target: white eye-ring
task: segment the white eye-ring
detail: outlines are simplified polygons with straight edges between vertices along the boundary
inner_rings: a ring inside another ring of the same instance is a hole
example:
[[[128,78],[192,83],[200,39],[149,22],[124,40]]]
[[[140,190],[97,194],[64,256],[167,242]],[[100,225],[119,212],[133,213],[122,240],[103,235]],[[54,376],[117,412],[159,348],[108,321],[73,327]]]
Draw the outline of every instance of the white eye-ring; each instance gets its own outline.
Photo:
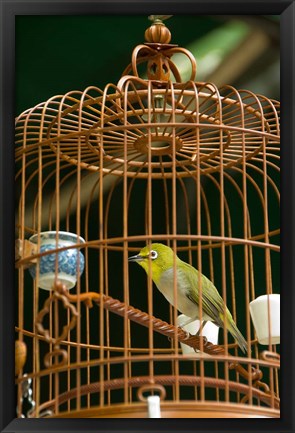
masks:
[[[150,256],[152,260],[154,260],[158,257],[158,253],[156,251],[152,250],[151,249]]]

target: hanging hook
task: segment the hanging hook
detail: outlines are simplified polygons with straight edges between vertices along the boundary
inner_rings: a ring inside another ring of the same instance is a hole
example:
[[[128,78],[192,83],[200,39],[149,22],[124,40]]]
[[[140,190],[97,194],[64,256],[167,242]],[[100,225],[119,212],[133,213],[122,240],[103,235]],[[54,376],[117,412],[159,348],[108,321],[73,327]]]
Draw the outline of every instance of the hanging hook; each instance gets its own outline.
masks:
[[[147,18],[151,21],[156,22],[161,22],[166,20],[173,16],[174,15],[151,15]]]

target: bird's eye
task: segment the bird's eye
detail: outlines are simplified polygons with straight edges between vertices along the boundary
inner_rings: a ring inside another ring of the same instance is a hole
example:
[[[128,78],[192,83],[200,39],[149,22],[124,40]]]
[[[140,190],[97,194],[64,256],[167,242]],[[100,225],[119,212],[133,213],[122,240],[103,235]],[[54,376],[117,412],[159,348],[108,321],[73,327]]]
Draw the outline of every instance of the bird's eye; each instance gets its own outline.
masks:
[[[150,253],[150,256],[152,260],[156,259],[158,257],[158,253],[156,251],[152,250]]]

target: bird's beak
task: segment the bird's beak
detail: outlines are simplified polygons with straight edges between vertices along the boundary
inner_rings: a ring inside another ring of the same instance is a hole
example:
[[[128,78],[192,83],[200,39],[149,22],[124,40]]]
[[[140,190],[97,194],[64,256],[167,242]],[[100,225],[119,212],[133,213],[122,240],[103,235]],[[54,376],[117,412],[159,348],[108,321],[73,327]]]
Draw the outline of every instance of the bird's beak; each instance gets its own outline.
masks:
[[[139,255],[132,256],[128,258],[128,262],[133,262],[131,261],[137,262],[142,261],[144,259],[141,255],[137,254]]]

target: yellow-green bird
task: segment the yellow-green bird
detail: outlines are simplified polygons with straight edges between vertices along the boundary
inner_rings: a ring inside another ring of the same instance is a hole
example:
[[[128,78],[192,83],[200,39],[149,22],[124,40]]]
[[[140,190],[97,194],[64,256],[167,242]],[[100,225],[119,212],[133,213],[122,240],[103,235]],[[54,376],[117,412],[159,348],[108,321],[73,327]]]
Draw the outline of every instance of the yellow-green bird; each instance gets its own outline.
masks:
[[[138,255],[132,256],[127,260],[136,262],[143,267],[149,276],[150,269],[152,273],[151,277],[154,283],[170,304],[175,305],[174,296],[174,251],[169,247],[160,243],[154,243],[150,247],[146,246],[140,251]],[[176,257],[177,302],[177,309],[182,313],[191,318],[188,323],[199,318],[199,272],[189,264]],[[207,277],[201,274],[202,294],[202,310],[203,328],[206,321],[210,321],[214,323],[218,326],[224,328],[224,303],[222,298],[214,285]],[[242,351],[246,353],[247,347],[247,343],[243,336],[236,325],[229,310],[226,307],[226,323],[227,329],[237,342]]]

